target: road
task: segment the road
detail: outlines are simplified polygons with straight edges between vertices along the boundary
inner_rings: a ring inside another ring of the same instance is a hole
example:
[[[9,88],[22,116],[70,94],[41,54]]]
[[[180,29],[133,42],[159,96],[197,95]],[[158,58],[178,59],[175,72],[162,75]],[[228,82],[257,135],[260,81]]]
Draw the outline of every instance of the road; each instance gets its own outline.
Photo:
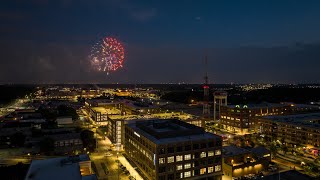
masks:
[[[84,114],[87,121],[90,122],[90,126],[85,126],[88,128],[92,131],[95,132],[95,136],[97,141],[97,148],[95,152],[91,153],[90,154],[90,158],[94,163],[96,167],[98,179],[105,179],[112,180],[121,179],[126,180],[124,179],[129,179],[129,175],[126,175],[123,169],[119,168],[121,164],[122,165],[128,170],[130,175],[136,179],[138,180],[142,180],[141,176],[139,174],[131,165],[122,154],[123,152],[121,151],[117,152],[114,147],[112,143],[106,136],[102,136],[101,134],[96,133],[96,130],[98,126],[89,115],[88,113],[83,110],[83,114]]]
[[[98,143],[98,147],[95,152],[90,154],[90,158],[94,163],[96,167],[97,171],[96,173],[99,179],[129,179],[129,175],[126,175],[123,170],[119,168],[121,164],[128,170],[131,176],[136,178],[137,179],[142,179],[138,173],[136,171],[125,158],[122,154],[122,152],[110,151],[108,150],[113,148],[112,147],[112,143],[106,138],[104,139],[101,135],[97,134]],[[117,161],[118,159],[119,163],[118,165]],[[107,172],[106,174],[106,169],[107,169],[108,174]],[[107,168],[104,168],[105,165]]]
[[[37,155],[12,155],[14,156],[1,157],[0,160],[0,165],[7,165],[5,166],[11,165],[15,165],[20,162],[24,163],[25,164],[31,164],[29,163],[33,160],[40,160],[52,158],[59,157],[61,156],[53,156]]]

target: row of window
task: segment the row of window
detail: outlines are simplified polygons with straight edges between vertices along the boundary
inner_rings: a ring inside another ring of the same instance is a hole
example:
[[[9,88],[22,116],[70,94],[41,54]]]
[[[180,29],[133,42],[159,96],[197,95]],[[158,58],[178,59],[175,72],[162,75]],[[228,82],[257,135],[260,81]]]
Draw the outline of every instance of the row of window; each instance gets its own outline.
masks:
[[[222,123],[227,124],[234,124],[232,125],[240,127],[241,124],[233,122],[225,121],[222,120]],[[246,126],[250,125],[254,125],[254,122],[250,123],[244,123],[242,124]]]
[[[146,139],[141,137],[137,136],[137,134],[135,134],[135,132],[128,129],[125,130],[125,134],[129,139],[129,137],[138,142],[143,146],[144,146],[144,148],[149,150],[149,151],[153,152],[155,151],[155,147],[151,145],[153,144],[152,143]]]
[[[78,139],[74,140],[60,141],[56,141],[55,143],[55,147],[61,147],[68,146],[77,145],[81,145],[82,143],[82,141]]]
[[[168,148],[163,147],[159,149],[159,154],[162,155],[160,154],[172,153],[176,153],[180,152],[193,150],[204,149],[222,145],[222,141],[221,140],[217,140],[215,143],[212,141],[211,141],[207,143],[197,143],[183,146],[171,147],[166,147]]]
[[[202,152],[198,154],[196,153],[192,155],[190,154],[181,155],[171,156],[167,157],[167,164],[168,163],[179,162],[184,160],[186,160],[184,161],[189,160],[197,158],[201,158],[210,157],[216,155],[221,155],[221,151],[219,148],[218,150],[205,152]],[[166,159],[166,158],[159,158],[159,164],[164,164]]]
[[[211,166],[207,168],[203,168],[190,171],[181,172],[176,174],[176,178],[182,178],[180,179],[187,178],[194,176],[198,176],[200,175],[209,174],[215,172],[220,172],[221,170],[221,165],[217,165],[215,166]],[[169,179],[175,179],[173,178],[174,174],[168,174],[167,178],[164,176],[159,176],[159,178],[160,180]]]
[[[138,146],[140,145],[136,143],[130,139],[127,141],[131,144],[145,156],[151,161],[153,161],[153,158],[151,154],[142,147]]]
[[[190,169],[192,167],[194,167],[194,165],[191,166],[191,163],[187,163],[183,165],[182,164],[176,165],[176,170],[178,171],[183,169],[183,166],[185,170]],[[216,165],[215,168],[215,172],[220,171],[221,169],[221,165]],[[214,169],[213,166],[209,166],[211,167],[208,167],[208,173],[212,173]],[[204,172],[202,173],[203,175],[206,171],[207,173],[206,168],[202,168],[201,167],[200,172]]]

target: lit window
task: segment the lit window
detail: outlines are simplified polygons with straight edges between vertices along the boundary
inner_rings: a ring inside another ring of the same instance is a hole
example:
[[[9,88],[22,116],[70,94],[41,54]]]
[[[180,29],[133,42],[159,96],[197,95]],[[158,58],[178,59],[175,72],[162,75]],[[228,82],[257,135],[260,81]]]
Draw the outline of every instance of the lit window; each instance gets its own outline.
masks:
[[[221,165],[216,165],[215,168],[215,172],[221,171]]]
[[[165,162],[165,158],[159,158],[159,164],[164,164]]]
[[[184,165],[184,168],[187,169],[191,168],[191,163],[188,163]]]
[[[176,170],[181,170],[183,166],[181,165],[177,165],[176,168]]]
[[[186,178],[187,177],[191,177],[191,171],[186,171],[188,172],[184,172],[184,177]]]
[[[211,167],[208,167],[208,173],[212,173],[214,169],[212,165]]]
[[[201,159],[202,158],[206,157],[206,152],[201,152],[200,157],[201,155]]]
[[[180,173],[180,177],[182,180],[183,176],[183,173],[184,172]]]
[[[178,155],[177,157],[176,155],[176,160],[177,162],[182,161],[183,161],[183,156],[182,155]]]
[[[215,151],[215,155],[221,155],[221,150],[219,149]]]
[[[206,172],[206,168],[201,168],[200,170],[200,174],[205,174]]]
[[[190,160],[191,158],[191,154],[188,154],[184,156],[184,160]]]
[[[167,162],[170,163],[174,162],[174,156],[169,157],[167,158]]]
[[[208,156],[211,157],[209,156],[214,156],[214,151],[208,151]]]

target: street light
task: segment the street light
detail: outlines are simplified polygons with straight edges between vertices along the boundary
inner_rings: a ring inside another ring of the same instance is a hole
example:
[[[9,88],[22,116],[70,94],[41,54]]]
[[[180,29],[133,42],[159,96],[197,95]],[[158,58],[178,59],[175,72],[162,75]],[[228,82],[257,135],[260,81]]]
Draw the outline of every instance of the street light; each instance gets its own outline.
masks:
[[[28,155],[30,162],[31,160],[31,154],[30,153],[26,154]]]

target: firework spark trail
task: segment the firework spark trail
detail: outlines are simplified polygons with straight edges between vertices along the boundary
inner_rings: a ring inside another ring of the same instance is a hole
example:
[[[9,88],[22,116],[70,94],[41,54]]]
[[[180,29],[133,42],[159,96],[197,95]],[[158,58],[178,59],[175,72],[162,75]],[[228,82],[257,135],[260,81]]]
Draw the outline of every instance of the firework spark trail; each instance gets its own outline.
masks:
[[[110,71],[115,71],[118,69],[123,67],[124,55],[124,49],[122,45],[117,39],[109,37],[106,37],[94,45],[93,46],[91,50],[91,53],[89,57],[90,63],[93,69],[97,71],[102,71],[107,73],[108,75]]]

